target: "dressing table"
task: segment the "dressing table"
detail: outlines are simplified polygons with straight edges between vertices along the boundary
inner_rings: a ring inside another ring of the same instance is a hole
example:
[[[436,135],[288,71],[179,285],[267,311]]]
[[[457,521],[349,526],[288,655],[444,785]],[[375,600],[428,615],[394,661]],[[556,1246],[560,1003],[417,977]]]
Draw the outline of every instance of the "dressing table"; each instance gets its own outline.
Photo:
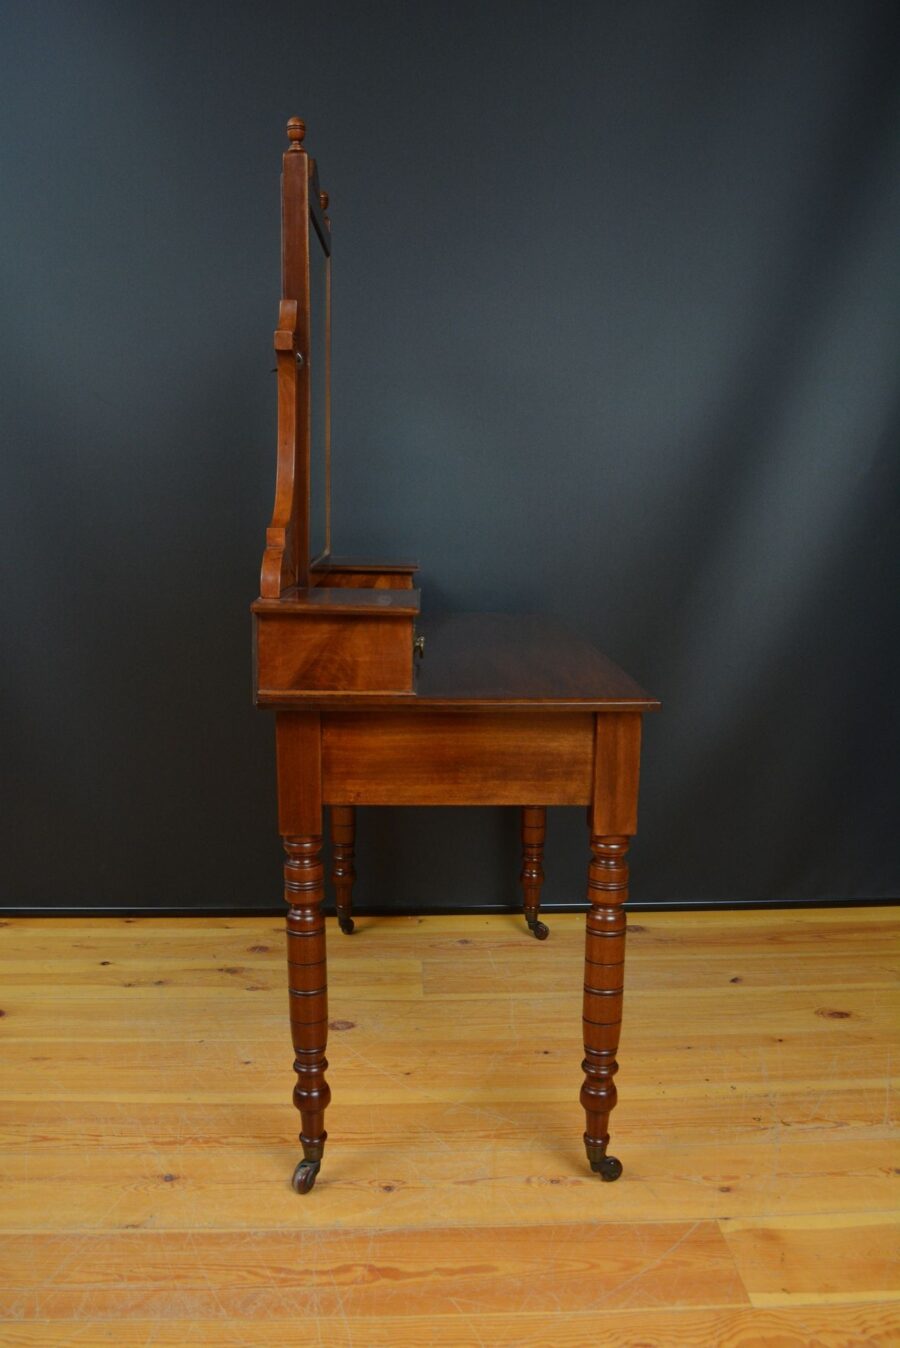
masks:
[[[415,563],[344,558],[331,552],[330,489],[331,225],[315,162],[304,149],[305,124],[291,118],[282,174],[282,292],[276,335],[278,418],[275,505],[266,537],[259,598],[252,604],[256,704],[275,712],[279,828],[284,844],[290,1017],[303,1157],[294,1171],[293,1186],[300,1194],[312,1189],[322,1162],[330,1090],[326,1079],[327,979],[322,850],[323,810],[331,809],[332,869],[340,930],[351,934],[355,810],[358,805],[513,805],[522,807],[522,885],[526,925],[539,940],[548,934],[539,917],[546,806],[586,806],[590,849],[583,999],[585,1148],[591,1169],[606,1180],[617,1180],[623,1166],[607,1151],[622,1003],[629,842],[636,829],[642,716],[659,704],[600,652],[550,619],[494,614],[455,615],[435,622],[421,616]]]

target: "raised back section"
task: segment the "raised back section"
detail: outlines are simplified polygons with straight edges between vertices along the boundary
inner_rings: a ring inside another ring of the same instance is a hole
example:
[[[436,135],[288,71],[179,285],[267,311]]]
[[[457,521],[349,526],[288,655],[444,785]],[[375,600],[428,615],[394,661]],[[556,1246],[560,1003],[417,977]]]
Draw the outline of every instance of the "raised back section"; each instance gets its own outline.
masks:
[[[316,164],[304,149],[305,125],[298,117],[287,121],[288,148],[283,155],[282,188],[282,295],[274,341],[277,363],[278,401],[277,464],[275,501],[262,564],[260,593],[263,598],[278,598],[288,587],[310,585],[310,565],[330,553],[330,355],[331,235],[327,195],[319,186]]]

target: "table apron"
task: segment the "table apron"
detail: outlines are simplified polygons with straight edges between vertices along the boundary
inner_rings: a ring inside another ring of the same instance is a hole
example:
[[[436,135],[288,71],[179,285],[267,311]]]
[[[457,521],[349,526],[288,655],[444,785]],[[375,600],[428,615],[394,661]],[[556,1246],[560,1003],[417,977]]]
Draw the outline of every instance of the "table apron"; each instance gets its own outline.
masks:
[[[322,798],[324,804],[412,805],[518,805],[529,803],[548,805],[587,805],[592,800],[595,715],[585,712],[431,712],[417,711],[330,712],[322,714]]]

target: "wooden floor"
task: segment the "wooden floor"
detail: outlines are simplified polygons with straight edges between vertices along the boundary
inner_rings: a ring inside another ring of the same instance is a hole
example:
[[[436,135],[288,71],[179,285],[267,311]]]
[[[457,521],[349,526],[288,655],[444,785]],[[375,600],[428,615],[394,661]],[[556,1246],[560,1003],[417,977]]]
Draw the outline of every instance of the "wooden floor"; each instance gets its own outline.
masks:
[[[553,916],[549,942],[536,943],[516,917],[362,919],[349,939],[329,920],[331,999],[329,1144],[315,1191],[300,1198],[288,1186],[297,1151],[280,922],[275,919],[17,920],[0,930],[0,1341],[2,1345],[314,1345],[378,1348],[479,1345],[639,1345],[643,1348],[900,1344],[897,1203],[900,1167],[891,1084],[896,1054],[900,913],[882,909],[636,915],[630,928],[626,1007],[613,1144],[626,1172],[614,1185],[590,1176],[582,1150],[580,1010],[582,917]]]

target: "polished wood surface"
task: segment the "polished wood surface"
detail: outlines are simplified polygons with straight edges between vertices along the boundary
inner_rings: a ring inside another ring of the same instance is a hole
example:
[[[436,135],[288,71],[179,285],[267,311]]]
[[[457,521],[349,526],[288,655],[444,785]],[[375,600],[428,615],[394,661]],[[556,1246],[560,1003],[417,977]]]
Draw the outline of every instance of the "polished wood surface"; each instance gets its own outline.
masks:
[[[545,616],[486,613],[454,614],[420,624],[428,642],[417,680],[418,701],[424,705],[451,704],[469,706],[502,702],[511,707],[541,706],[557,710],[577,709],[603,711],[625,710],[648,711],[659,709],[659,701],[645,692],[633,679],[587,641],[556,620]]]
[[[426,613],[416,621],[416,629],[425,639],[424,657],[416,664],[412,700],[404,693],[375,693],[356,698],[349,692],[331,694],[301,684],[280,686],[280,692],[262,685],[257,692],[258,705],[338,707],[352,706],[370,710],[393,707],[423,711],[460,710],[573,712],[654,711],[661,705],[613,662],[555,620],[541,616],[469,613],[431,619]],[[393,592],[391,613],[415,612],[416,601],[404,592]],[[355,597],[343,601],[349,610],[365,604],[365,615],[378,612],[359,598],[359,591],[342,591]],[[252,606],[256,615],[277,616],[278,606],[258,601]],[[282,605],[288,611],[293,591],[287,590]],[[326,611],[331,601],[328,596],[318,601]]]
[[[419,568],[416,562],[387,562],[330,556],[311,567],[311,584],[332,587],[347,587],[356,588],[369,587],[381,589],[414,589],[414,578]]]
[[[339,704],[346,695],[379,693],[394,697],[413,694],[414,610],[390,603],[361,605],[357,596],[392,599],[402,591],[338,589],[330,593],[347,597],[346,604],[305,604],[302,608],[256,609],[255,656],[258,705],[290,705],[316,707],[322,704],[320,694],[335,695]],[[295,699],[291,695],[298,686],[304,690],[301,698]],[[313,589],[309,595],[322,593]]]
[[[324,874],[322,854],[321,749],[320,718],[316,712],[281,713],[276,720],[276,749],[279,790],[279,825],[285,848],[284,897],[288,907],[286,923],[290,1019],[297,1079],[293,1094],[294,1106],[300,1111],[303,1158],[294,1171],[293,1185],[298,1193],[308,1192],[318,1173],[327,1136],[323,1119],[332,1095],[325,1076],[328,1021],[326,944],[323,912]]]
[[[420,805],[514,805],[538,798],[550,805],[588,804],[591,796],[593,719],[589,714],[551,715],[534,711],[513,716],[503,713],[418,710],[414,716],[387,709],[376,717],[365,711],[323,713],[322,772],[325,803]]]
[[[629,877],[628,854],[630,839],[637,829],[637,803],[642,719],[639,714],[619,713],[596,718],[594,747],[595,767],[589,816],[591,857],[588,882],[589,909],[586,922],[583,1009],[584,1054],[581,1101],[586,1113],[585,1148],[591,1168],[607,1180],[618,1179],[623,1169],[618,1159],[608,1154],[610,1113],[617,1103],[615,1078],[623,1008],[626,919],[624,906],[628,898]]]
[[[420,609],[420,596],[418,590],[399,588],[333,586],[329,584],[307,588],[287,587],[277,600],[258,599],[251,606],[251,611],[266,618],[279,614],[287,615],[294,619],[315,618],[321,615],[335,616],[352,615],[366,618],[418,616]]]
[[[315,207],[310,191],[310,163],[303,146],[305,126],[300,118],[290,118],[287,129],[289,144],[283,155],[282,180],[282,294],[274,340],[276,359],[278,412],[276,491],[261,570],[260,592],[263,597],[277,597],[286,586],[309,584],[310,542],[309,493],[311,418],[309,349],[311,342],[309,269],[310,263],[310,213]]]
[[[278,444],[275,504],[262,563],[260,596],[253,604],[256,705],[276,709],[280,828],[285,846],[291,1012],[303,1155],[292,1180],[298,1193],[309,1193],[320,1168],[326,1136],[326,959],[322,915],[322,810],[330,805],[334,830],[333,874],[341,929],[350,935],[356,805],[520,805],[523,811],[523,900],[528,930],[542,941],[549,929],[538,919],[546,806],[587,804],[592,854],[583,985],[585,1151],[591,1168],[607,1180],[619,1179],[623,1166],[607,1152],[621,1011],[628,844],[636,829],[641,715],[659,706],[634,680],[577,633],[543,617],[481,613],[421,619],[416,564],[331,557],[329,539],[324,556],[310,559],[311,364],[311,250],[320,239],[328,256],[327,294],[331,283],[331,233],[314,160],[305,151],[306,124],[291,118],[282,172],[282,296],[274,342],[278,365]]]
[[[572,1115],[572,1064],[578,1053],[582,916],[554,914],[550,941],[523,939],[521,915],[360,919],[353,939],[334,938],[330,967],[332,1117],[328,1181],[299,1201],[285,1184],[295,1145],[284,1101],[284,939],[278,918],[9,920],[0,929],[0,1342],[13,1348],[283,1345],[312,1341],[340,1348],[465,1348],[473,1344],[623,1348],[887,1348],[899,1342],[896,1080],[900,1015],[900,915],[892,908],[815,911],[634,913],[631,923],[619,1131],[630,1139],[624,1178],[600,1189],[587,1173]]]

